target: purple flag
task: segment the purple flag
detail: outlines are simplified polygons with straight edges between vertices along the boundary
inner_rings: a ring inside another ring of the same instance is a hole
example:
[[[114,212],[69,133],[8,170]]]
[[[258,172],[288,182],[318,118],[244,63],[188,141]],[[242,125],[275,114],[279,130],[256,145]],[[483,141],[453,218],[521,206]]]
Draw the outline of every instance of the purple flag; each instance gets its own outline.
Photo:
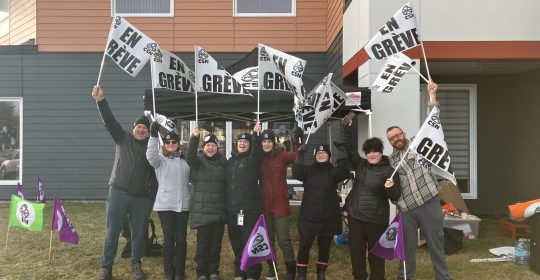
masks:
[[[270,259],[274,261],[276,259],[269,240],[265,221],[264,214],[261,214],[250,235],[243,251],[240,267],[241,271],[247,271],[248,268],[256,264],[264,261]]]
[[[395,259],[405,260],[404,239],[403,233],[402,214],[398,213],[397,215],[386,230],[379,239],[374,245],[370,251],[370,253],[380,257],[386,259],[390,260]]]
[[[18,196],[23,199],[24,199],[24,195],[23,186],[21,183],[17,182],[17,190],[16,188],[17,196]]]
[[[52,224],[52,230],[58,230],[59,234],[59,240],[62,242],[66,242],[74,244],[79,244],[79,237],[73,226],[70,221],[59,199],[55,197],[53,217]]]
[[[47,202],[46,201],[45,195],[43,187],[43,185],[42,181],[41,181],[39,176],[38,175],[37,184],[37,201],[43,203]]]

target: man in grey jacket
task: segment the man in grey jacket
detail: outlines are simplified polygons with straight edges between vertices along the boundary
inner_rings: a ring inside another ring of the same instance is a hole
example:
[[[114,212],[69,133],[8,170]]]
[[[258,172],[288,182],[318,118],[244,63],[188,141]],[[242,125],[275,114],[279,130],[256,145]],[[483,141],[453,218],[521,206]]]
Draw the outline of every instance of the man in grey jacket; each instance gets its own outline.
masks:
[[[130,220],[132,249],[131,260],[133,279],[146,279],[141,267],[141,259],[144,254],[146,242],[145,232],[153,202],[150,196],[148,185],[152,183],[151,168],[146,158],[146,152],[149,135],[149,120],[144,116],[138,117],[135,121],[131,132],[126,132],[113,116],[100,86],[95,85],[91,96],[96,100],[97,106],[105,126],[114,140],[116,148],[112,171],[109,181],[109,192],[106,207],[106,230],[101,261],[101,268],[100,279],[105,280],[112,279],[112,268],[118,247],[118,241],[124,217],[129,214]]]

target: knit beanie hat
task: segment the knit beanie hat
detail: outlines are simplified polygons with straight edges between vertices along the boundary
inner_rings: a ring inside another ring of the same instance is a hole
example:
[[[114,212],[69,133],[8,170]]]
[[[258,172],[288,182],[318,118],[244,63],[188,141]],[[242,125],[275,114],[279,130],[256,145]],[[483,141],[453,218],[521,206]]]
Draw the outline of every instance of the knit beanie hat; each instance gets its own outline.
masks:
[[[331,157],[330,146],[327,144],[323,144],[318,146],[314,149],[313,154],[315,156],[317,152],[322,151],[326,152],[327,153],[329,158]]]
[[[213,143],[217,146],[219,146],[218,143],[217,137],[213,134],[208,134],[208,135],[204,137],[203,142],[204,140],[204,145],[205,145],[209,143]]]
[[[145,116],[143,115],[136,118],[133,124],[133,128],[134,127],[139,124],[142,124],[146,126],[148,130],[149,128],[150,130],[150,122],[148,118]]]
[[[275,143],[275,135],[273,130],[271,129],[266,129],[261,133],[262,137],[262,140],[271,140],[274,145]]]
[[[174,131],[170,131],[172,132],[169,132],[165,135],[162,137],[163,142],[165,142],[169,140],[176,140],[178,143],[179,139],[178,133],[177,135]]]
[[[249,143],[251,148],[252,140],[253,139],[251,134],[247,133],[243,133],[237,136],[237,140],[242,140],[240,139],[247,140]]]

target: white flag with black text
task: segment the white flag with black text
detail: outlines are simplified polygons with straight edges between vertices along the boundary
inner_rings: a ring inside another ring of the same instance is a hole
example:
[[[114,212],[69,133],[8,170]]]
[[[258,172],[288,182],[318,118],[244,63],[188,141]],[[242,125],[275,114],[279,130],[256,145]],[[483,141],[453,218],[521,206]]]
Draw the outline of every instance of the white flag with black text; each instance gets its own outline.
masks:
[[[457,185],[454,172],[451,166],[451,160],[446,142],[445,142],[443,130],[439,115],[440,112],[438,107],[434,107],[425,121],[417,134],[414,138],[409,146],[410,151],[418,155],[417,160],[418,163],[431,170],[431,172],[448,180]]]
[[[234,94],[252,96],[251,93],[244,88],[240,81],[237,80],[230,74],[207,52],[201,46],[196,46],[195,51],[195,61],[196,91],[200,93],[201,92],[228,94]]]
[[[418,34],[416,19],[413,7],[409,1],[399,9],[371,39],[363,48],[371,59],[381,60],[393,54],[405,51],[421,44],[421,41]]]
[[[151,62],[152,82],[154,88],[164,88],[175,91],[188,92],[194,92],[195,76],[194,72],[176,55],[164,49],[159,49],[153,54]]]
[[[378,74],[376,79],[372,85],[371,89],[378,92],[387,93],[391,93],[397,85],[405,75],[414,65],[414,61],[403,53],[397,53],[390,56],[385,59],[385,64],[382,68]]]
[[[133,77],[137,76],[153,54],[159,47],[157,43],[134,26],[121,16],[114,16],[107,41],[107,47],[105,53],[108,56],[121,68],[127,73]]]

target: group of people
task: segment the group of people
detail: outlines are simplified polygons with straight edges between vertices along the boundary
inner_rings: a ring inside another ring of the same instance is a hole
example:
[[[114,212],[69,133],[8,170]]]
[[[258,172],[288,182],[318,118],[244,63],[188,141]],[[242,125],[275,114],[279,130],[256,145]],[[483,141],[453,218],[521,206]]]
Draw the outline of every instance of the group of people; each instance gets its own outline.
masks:
[[[347,157],[335,166],[330,162],[331,154],[330,145],[317,145],[313,151],[313,164],[305,164],[306,147],[302,143],[302,131],[296,127],[291,133],[291,141],[296,151],[288,151],[279,143],[271,129],[262,131],[260,123],[256,123],[252,133],[243,133],[237,136],[236,148],[229,159],[218,151],[218,139],[213,133],[202,138],[198,128],[193,129],[186,153],[180,150],[179,136],[173,132],[162,134],[163,147],[159,145],[159,124],[143,116],[136,119],[131,132],[124,131],[111,112],[101,88],[97,84],[92,92],[104,123],[116,144],[115,158],[110,179],[106,210],[106,232],[101,261],[100,279],[112,279],[112,269],[118,246],[118,238],[127,215],[131,230],[131,262],[133,279],[146,279],[141,264],[145,243],[145,229],[152,209],[158,212],[164,236],[163,253],[163,266],[166,279],[185,279],[187,225],[198,231],[195,258],[198,280],[219,279],[221,245],[226,223],[230,243],[234,253],[234,266],[235,280],[261,279],[263,264],[256,264],[244,272],[240,268],[243,249],[259,216],[264,213],[272,249],[277,242],[281,250],[286,269],[284,279],[307,279],[310,251],[317,238],[318,252],[316,266],[317,280],[325,280],[333,236],[342,232],[342,210],[348,212],[349,240],[353,279],[385,279],[385,261],[368,252],[388,226],[391,200],[403,214],[407,279],[413,279],[415,272],[415,251],[417,243],[417,231],[420,226],[427,242],[437,279],[450,279],[446,264],[443,246],[442,213],[437,192],[437,181],[428,169],[417,163],[414,156],[408,155],[393,177],[394,169],[407,149],[410,141],[398,126],[389,127],[385,135],[395,151],[388,157],[383,155],[383,142],[378,138],[370,138],[361,146],[366,158],[360,156],[353,140],[351,127],[353,119],[343,118],[343,141]],[[286,179],[287,167],[292,164],[292,177],[303,182],[304,192],[298,218],[299,245],[296,259],[289,231],[291,211]],[[336,191],[340,182],[351,177],[351,169],[355,171],[354,183],[342,209],[340,205],[341,198]],[[438,106],[436,98],[437,85],[430,81],[428,88],[430,98],[429,107]],[[270,262],[264,279],[276,279],[274,264]],[[400,267],[398,279],[404,278],[404,268]],[[369,275],[365,265],[369,262]]]

